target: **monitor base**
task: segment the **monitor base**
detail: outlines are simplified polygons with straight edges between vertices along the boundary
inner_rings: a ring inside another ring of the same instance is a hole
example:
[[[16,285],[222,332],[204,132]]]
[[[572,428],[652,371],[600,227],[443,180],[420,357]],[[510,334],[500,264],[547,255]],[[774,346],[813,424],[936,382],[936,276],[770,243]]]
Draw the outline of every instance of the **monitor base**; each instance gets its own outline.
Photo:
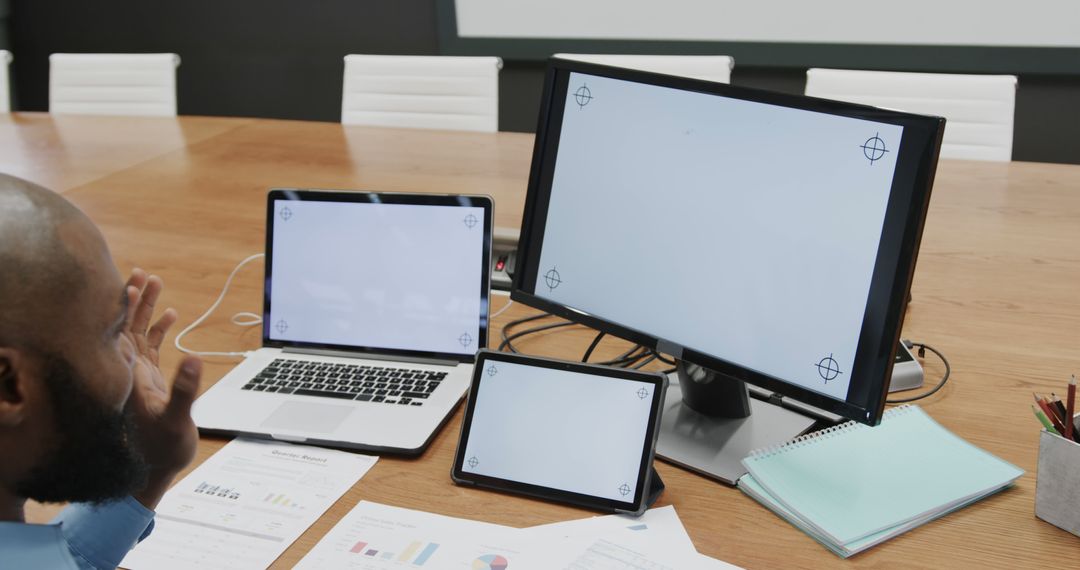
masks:
[[[742,418],[718,418],[705,415],[691,409],[683,403],[682,391],[676,378],[672,378],[666,396],[656,451],[658,457],[668,462],[733,486],[746,471],[741,462],[753,450],[785,443],[807,432],[815,424],[815,419],[755,398],[748,398],[752,413]]]

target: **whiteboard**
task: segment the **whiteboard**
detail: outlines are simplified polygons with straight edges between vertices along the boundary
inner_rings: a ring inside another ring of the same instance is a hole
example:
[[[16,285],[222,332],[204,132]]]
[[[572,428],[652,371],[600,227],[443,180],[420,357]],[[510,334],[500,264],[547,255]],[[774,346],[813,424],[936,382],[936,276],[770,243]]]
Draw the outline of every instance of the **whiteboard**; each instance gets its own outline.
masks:
[[[455,0],[458,38],[638,40],[903,45],[983,46],[995,47],[1080,47],[1080,0],[1037,0],[1015,1],[991,0],[773,0],[733,2],[722,0]]]

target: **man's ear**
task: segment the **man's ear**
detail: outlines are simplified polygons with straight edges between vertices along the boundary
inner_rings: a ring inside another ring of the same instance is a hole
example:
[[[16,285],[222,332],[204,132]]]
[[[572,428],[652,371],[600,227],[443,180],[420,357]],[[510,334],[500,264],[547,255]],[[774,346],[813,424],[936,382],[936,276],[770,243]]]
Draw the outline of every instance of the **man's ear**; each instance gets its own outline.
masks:
[[[23,420],[26,410],[27,382],[29,370],[27,366],[28,360],[21,351],[8,347],[0,347],[0,427],[9,427],[17,425]]]

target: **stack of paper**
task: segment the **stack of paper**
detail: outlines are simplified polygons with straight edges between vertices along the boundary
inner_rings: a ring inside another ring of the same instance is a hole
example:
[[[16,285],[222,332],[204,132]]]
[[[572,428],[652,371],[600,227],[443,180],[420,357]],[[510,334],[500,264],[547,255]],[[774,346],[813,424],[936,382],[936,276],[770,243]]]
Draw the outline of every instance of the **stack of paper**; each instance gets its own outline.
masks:
[[[848,423],[776,448],[757,451],[742,462],[749,472],[737,482],[740,489],[841,556],[845,558],[931,520],[961,508],[1011,485],[1024,471],[968,443],[942,427],[917,406],[905,406],[888,411],[878,427]]]
[[[698,554],[672,507],[651,510],[641,517],[608,516],[522,529],[439,515],[362,501],[327,534],[296,566],[297,570],[328,568],[348,568],[358,570],[386,570],[405,567],[416,568],[491,570],[550,570],[554,569],[601,570],[732,569],[736,567]]]

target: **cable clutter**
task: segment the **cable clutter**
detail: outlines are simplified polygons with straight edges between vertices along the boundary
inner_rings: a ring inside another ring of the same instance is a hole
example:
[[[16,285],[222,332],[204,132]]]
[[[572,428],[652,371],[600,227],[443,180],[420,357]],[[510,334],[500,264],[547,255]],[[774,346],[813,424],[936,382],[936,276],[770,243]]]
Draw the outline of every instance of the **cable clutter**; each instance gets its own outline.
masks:
[[[521,353],[512,341],[526,336],[550,330],[572,326],[584,326],[573,322],[563,320],[558,322],[544,324],[514,332],[510,331],[524,324],[556,316],[548,313],[542,313],[517,319],[508,323],[502,328],[501,335],[502,340],[498,347],[498,351],[507,351],[513,353]],[[674,372],[675,361],[664,356],[654,350],[638,344],[607,361],[592,362],[596,364],[623,368],[640,369],[655,361],[660,361],[673,367],[662,371],[665,375]],[[594,351],[607,334],[599,331],[582,357],[581,362],[588,362]]]
[[[520,353],[513,341],[532,334],[576,325],[583,326],[567,320],[535,326],[514,332],[518,326],[548,318],[557,318],[549,313],[542,313],[510,321],[502,329],[500,343],[497,350]],[[613,359],[593,363],[602,365],[635,369],[640,369],[657,360],[672,367],[661,371],[666,375],[675,372],[676,361],[642,345],[637,344]],[[938,383],[931,389],[916,396],[886,400],[886,404],[897,404],[913,402],[924,399],[938,392],[948,381],[951,375],[951,366],[947,358],[942,352],[930,345],[905,339],[902,341],[909,349],[916,348],[918,357],[922,359],[926,357],[926,351],[931,351],[940,359],[945,367],[945,371]],[[588,362],[593,353],[607,333],[598,332],[581,358],[581,362]]]

